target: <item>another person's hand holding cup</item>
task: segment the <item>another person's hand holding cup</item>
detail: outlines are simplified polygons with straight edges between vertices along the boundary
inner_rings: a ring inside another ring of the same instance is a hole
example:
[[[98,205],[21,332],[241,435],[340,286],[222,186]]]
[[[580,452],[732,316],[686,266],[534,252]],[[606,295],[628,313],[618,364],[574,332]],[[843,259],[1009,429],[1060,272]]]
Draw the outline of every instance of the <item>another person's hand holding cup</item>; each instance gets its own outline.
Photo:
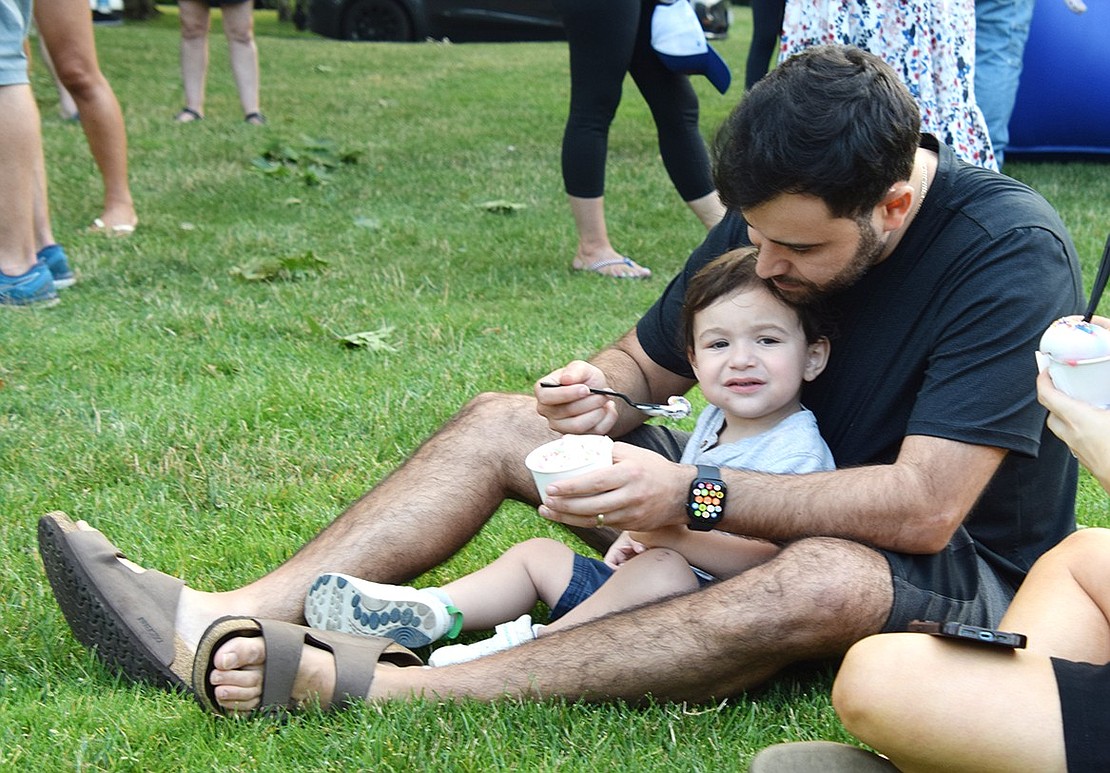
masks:
[[[1068,445],[1081,463],[1092,472],[1104,489],[1110,490],[1110,409],[1102,408],[1069,396],[1060,390],[1053,382],[1048,370],[1040,372],[1037,383],[1038,399],[1049,412],[1047,423],[1049,429]],[[1110,319],[1094,316],[1093,323],[1110,330]]]

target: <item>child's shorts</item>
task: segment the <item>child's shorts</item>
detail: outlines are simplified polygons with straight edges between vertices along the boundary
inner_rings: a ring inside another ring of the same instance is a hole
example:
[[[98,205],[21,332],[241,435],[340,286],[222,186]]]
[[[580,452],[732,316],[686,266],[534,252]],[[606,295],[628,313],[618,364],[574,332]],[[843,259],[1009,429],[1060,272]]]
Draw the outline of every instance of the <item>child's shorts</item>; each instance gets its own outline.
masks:
[[[550,612],[550,622],[558,619],[587,599],[603,585],[615,571],[601,560],[575,554],[571,581],[555,606]],[[717,579],[695,567],[690,567],[702,588]]]

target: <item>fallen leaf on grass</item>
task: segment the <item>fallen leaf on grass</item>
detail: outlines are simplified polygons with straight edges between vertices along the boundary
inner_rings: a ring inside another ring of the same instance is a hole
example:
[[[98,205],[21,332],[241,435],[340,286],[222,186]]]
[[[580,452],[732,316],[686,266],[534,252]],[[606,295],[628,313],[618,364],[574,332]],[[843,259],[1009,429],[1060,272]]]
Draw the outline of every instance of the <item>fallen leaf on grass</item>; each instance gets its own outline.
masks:
[[[324,335],[350,348],[362,348],[371,351],[383,351],[393,352],[397,349],[387,340],[394,330],[393,326],[384,325],[375,331],[366,331],[347,334],[338,334],[312,317],[305,317],[312,330],[318,334]]]
[[[257,260],[245,265],[235,266],[230,269],[229,273],[246,281],[297,281],[320,273],[328,265],[328,261],[316,257],[312,251],[307,251],[303,255],[280,258],[266,258]]]
[[[500,214],[512,214],[518,211],[525,209],[527,205],[506,200],[494,200],[478,204],[477,207],[491,213]]]

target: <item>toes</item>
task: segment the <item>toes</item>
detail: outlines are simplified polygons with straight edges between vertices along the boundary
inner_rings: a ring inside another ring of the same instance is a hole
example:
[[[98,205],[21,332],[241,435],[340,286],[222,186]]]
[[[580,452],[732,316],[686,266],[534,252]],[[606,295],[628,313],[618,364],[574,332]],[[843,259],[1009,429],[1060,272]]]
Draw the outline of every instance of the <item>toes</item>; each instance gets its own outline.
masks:
[[[265,643],[261,637],[237,637],[229,640],[219,648],[213,658],[212,662],[217,672],[228,672],[255,667],[260,669],[265,664]]]
[[[237,714],[248,714],[260,706],[261,700],[261,690],[246,690],[242,688],[221,685],[214,690],[216,701],[226,712]]]
[[[225,671],[213,670],[210,675],[210,681],[217,691],[217,696],[232,701],[243,701],[260,697],[263,680],[263,672],[261,666],[244,669]]]

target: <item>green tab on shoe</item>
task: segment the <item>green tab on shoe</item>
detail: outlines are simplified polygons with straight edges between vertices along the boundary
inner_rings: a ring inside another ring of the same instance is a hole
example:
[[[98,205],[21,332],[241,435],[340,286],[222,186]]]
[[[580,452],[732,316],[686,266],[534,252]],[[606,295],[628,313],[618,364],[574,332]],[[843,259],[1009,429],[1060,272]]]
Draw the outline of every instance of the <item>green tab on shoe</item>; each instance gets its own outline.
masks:
[[[447,604],[446,608],[448,612],[453,618],[453,622],[451,627],[443,637],[447,639],[456,639],[462,630],[463,622],[463,614],[458,608],[451,604]]]

